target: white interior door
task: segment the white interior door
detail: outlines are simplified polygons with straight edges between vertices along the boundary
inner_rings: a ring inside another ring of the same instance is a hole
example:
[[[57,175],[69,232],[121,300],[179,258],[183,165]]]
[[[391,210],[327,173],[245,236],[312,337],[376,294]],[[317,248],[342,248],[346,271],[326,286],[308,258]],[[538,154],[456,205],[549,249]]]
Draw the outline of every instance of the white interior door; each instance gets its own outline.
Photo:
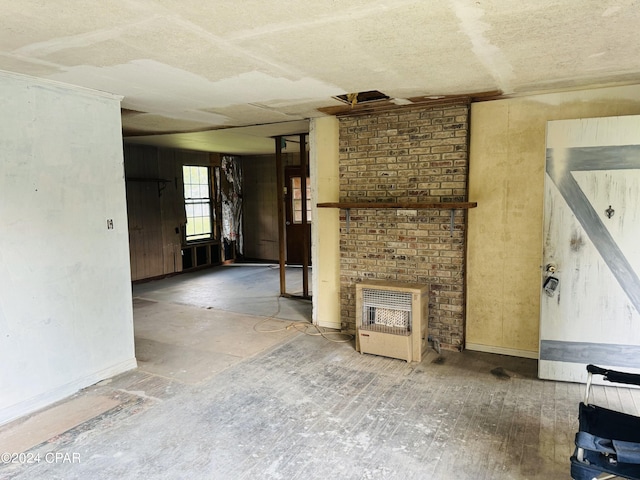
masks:
[[[640,196],[640,116],[628,116],[547,122],[543,257],[543,272],[541,286],[541,309],[539,377],[546,379],[582,382],[586,380],[585,366],[590,363],[611,368],[640,372]]]

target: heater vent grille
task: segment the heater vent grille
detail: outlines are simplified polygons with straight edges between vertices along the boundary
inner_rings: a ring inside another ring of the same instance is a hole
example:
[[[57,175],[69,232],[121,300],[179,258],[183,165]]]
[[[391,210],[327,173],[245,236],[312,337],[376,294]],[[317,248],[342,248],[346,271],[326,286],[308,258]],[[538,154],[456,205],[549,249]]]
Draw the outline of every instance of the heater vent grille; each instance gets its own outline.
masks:
[[[389,291],[377,289],[371,289],[363,288],[362,293],[362,322],[359,328],[369,329],[399,335],[408,335],[411,331],[412,294],[408,292]]]
[[[387,290],[364,288],[362,289],[363,299],[363,305],[391,309],[407,311],[411,311],[412,305],[412,296],[410,292],[403,292]]]

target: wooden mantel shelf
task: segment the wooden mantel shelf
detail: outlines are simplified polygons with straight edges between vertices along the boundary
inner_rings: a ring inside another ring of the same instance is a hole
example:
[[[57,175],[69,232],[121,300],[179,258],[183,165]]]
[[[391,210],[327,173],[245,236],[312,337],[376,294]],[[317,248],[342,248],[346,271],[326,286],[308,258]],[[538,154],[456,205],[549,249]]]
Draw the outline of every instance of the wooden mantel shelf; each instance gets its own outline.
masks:
[[[477,207],[477,202],[451,202],[429,203],[409,203],[387,202],[325,202],[316,204],[318,208],[363,209],[367,208],[376,209],[441,209],[445,210],[454,209],[468,209]]]
[[[350,209],[427,209],[450,210],[450,233],[453,237],[454,223],[454,211],[460,209],[469,209],[477,207],[477,202],[450,202],[428,203],[409,203],[387,202],[325,202],[316,204],[318,208],[336,208],[345,209],[346,215],[346,228],[348,233],[350,229]]]

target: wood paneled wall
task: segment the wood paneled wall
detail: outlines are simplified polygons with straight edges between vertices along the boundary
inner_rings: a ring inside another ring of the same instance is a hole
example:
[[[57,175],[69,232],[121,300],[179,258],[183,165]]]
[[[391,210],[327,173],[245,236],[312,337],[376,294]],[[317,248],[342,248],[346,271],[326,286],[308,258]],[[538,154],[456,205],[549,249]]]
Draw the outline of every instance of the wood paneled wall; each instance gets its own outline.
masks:
[[[185,223],[184,199],[182,177],[182,165],[196,165],[211,166],[218,158],[207,153],[164,149],[148,146],[127,144],[124,149],[130,248],[130,255],[132,280],[151,278],[182,271],[182,236],[181,229]]]

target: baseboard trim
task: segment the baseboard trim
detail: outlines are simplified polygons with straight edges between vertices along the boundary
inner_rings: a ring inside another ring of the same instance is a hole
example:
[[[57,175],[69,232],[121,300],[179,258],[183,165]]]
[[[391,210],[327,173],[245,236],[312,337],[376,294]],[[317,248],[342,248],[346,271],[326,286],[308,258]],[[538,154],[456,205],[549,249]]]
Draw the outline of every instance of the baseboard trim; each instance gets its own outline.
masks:
[[[466,343],[465,348],[468,350],[478,351],[482,352],[506,355],[510,356],[526,358],[537,359],[539,355],[537,351],[531,351],[515,349],[503,347],[486,345],[470,343]]]
[[[333,323],[335,322],[331,322],[319,321],[318,324],[319,327],[328,328],[337,330],[341,330],[341,325],[339,322]]]
[[[77,379],[31,398],[0,410],[0,426],[24,416],[51,405],[56,402],[72,395],[81,389],[129,370],[137,368],[137,362],[135,357]]]

